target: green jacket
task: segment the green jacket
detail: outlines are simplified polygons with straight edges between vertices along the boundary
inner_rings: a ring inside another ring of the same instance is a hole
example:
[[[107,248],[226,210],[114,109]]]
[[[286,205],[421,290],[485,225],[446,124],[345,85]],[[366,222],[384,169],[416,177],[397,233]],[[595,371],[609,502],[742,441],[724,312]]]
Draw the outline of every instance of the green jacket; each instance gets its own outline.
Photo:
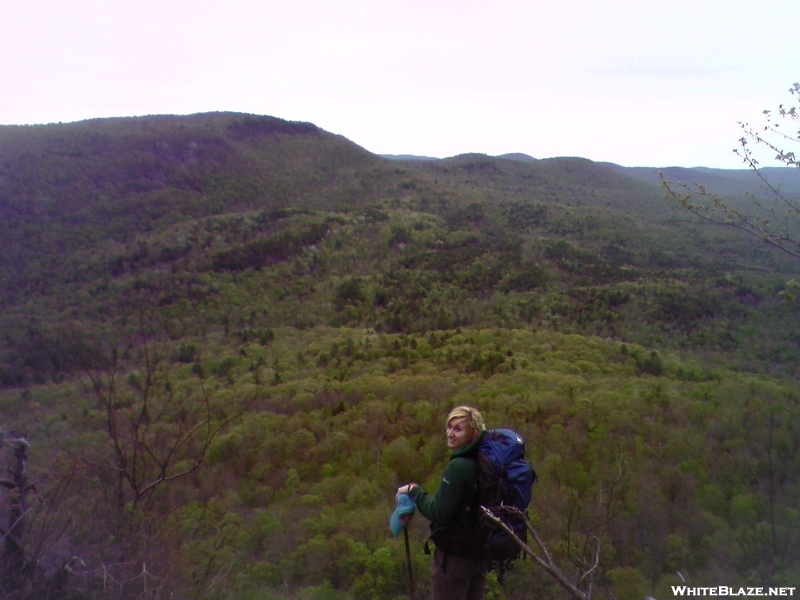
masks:
[[[409,493],[421,514],[431,522],[432,537],[439,547],[437,534],[446,531],[455,534],[471,535],[478,518],[478,491],[477,462],[474,457],[476,448],[484,436],[482,431],[477,438],[469,444],[453,451],[438,488],[433,496],[417,485]]]

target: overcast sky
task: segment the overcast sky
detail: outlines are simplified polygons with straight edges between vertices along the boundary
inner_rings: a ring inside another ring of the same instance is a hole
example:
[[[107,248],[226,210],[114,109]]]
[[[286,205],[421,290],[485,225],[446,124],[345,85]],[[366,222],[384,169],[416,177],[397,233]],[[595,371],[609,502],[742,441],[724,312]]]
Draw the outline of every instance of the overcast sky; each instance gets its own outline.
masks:
[[[103,117],[230,111],[254,113],[311,122],[379,154],[410,154],[443,157],[472,151],[494,155],[518,151],[535,157],[578,156],[630,166],[699,166],[744,168],[732,151],[740,135],[737,121],[758,121],[762,110],[786,102],[790,85],[800,79],[797,33],[800,22],[800,2],[784,0],[644,0],[518,1],[246,0],[66,0],[0,0],[0,124],[33,124]]]

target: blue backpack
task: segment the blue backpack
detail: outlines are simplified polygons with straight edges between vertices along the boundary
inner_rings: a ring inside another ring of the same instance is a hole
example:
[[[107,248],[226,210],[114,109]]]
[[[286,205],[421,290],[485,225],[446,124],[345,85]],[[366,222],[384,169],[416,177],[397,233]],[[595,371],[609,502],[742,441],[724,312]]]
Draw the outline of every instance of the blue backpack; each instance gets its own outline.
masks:
[[[486,431],[477,449],[479,503],[501,517],[520,539],[527,542],[527,528],[524,518],[503,513],[502,506],[513,506],[525,515],[531,501],[533,484],[537,479],[534,469],[524,458],[525,450],[524,440],[511,429],[493,429]],[[494,567],[499,567],[501,574],[510,567],[510,562],[520,556],[521,550],[518,544],[503,528],[483,517],[480,522],[480,533],[484,556],[491,561]]]

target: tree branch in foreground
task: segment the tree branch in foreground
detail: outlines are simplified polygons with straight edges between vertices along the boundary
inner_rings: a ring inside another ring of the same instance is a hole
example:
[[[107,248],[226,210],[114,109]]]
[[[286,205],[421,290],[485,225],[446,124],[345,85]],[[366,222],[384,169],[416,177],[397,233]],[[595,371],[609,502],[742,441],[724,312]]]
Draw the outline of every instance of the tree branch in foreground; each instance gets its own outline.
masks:
[[[579,600],[591,600],[591,588],[586,591],[582,590],[569,579],[560,569],[555,562],[549,550],[533,527],[526,515],[521,511],[510,507],[506,509],[509,513],[523,518],[526,524],[527,529],[542,555],[537,554],[529,545],[519,538],[509,526],[496,514],[488,508],[482,506],[481,510],[489,520],[503,528],[516,542],[525,554],[529,556],[573,597]],[[595,563],[591,570],[595,568],[599,559],[599,549]],[[583,574],[579,581],[583,581],[588,572]]]

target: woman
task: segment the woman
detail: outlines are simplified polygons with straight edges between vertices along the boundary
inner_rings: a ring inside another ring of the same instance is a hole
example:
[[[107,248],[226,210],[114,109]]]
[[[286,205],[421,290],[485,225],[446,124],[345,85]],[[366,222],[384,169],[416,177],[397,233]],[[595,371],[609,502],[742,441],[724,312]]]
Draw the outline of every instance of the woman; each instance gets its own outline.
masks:
[[[482,558],[475,535],[476,526],[479,517],[477,467],[474,453],[485,431],[485,424],[479,411],[469,406],[459,406],[451,411],[446,420],[446,432],[447,444],[452,453],[436,493],[432,497],[415,482],[399,487],[396,494],[408,494],[414,501],[417,508],[431,523],[431,538],[436,545],[432,568],[433,600],[484,600],[488,562]]]

